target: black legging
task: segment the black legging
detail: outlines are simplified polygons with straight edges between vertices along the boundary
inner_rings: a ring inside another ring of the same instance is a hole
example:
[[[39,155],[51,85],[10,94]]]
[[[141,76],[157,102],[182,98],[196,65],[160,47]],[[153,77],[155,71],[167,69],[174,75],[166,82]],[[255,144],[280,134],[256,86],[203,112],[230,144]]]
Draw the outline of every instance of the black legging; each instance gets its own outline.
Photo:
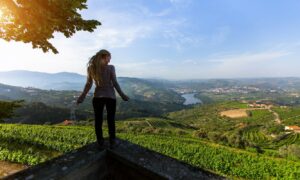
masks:
[[[103,118],[103,112],[104,106],[106,106],[107,114],[107,121],[109,133],[109,140],[114,140],[115,138],[115,121],[116,103],[116,99],[105,97],[93,97],[93,105],[95,117],[95,128],[97,140],[98,143],[99,141],[104,139],[103,136],[102,126]]]

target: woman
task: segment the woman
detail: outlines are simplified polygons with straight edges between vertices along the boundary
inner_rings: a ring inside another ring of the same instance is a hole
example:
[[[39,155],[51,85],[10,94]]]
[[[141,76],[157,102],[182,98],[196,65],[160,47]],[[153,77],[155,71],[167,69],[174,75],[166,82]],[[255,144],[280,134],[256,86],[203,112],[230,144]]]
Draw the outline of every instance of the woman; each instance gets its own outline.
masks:
[[[103,112],[104,106],[106,106],[107,114],[107,120],[109,132],[109,137],[110,149],[116,144],[115,137],[115,123],[116,101],[116,97],[114,89],[115,87],[121,97],[124,101],[128,101],[129,97],[125,95],[118,84],[115,71],[115,67],[112,65],[108,65],[109,61],[110,63],[111,56],[110,52],[104,49],[103,49],[98,52],[92,57],[90,59],[87,65],[87,81],[83,91],[77,100],[77,104],[82,103],[86,96],[92,86],[94,80],[96,87],[94,92],[94,96],[92,102],[94,111],[95,119],[95,127],[97,142],[100,148],[104,144],[103,131],[102,133]]]

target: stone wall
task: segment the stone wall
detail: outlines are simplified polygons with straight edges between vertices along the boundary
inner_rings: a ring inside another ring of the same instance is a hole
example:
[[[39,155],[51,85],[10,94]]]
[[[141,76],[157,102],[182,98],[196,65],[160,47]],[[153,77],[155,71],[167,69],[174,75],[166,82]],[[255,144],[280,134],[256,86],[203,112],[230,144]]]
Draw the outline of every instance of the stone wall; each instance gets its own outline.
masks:
[[[129,180],[136,179],[182,179],[186,180],[197,179],[224,179],[224,178],[209,172],[200,169],[175,159],[153,151],[125,140],[118,139],[119,145],[113,149],[108,149],[108,141],[107,138],[103,149],[98,149],[96,143],[89,144],[83,147],[65,154],[61,156],[21,171],[3,178],[6,179],[42,179],[65,179],[69,180],[80,179],[86,179],[90,180],[103,179]]]

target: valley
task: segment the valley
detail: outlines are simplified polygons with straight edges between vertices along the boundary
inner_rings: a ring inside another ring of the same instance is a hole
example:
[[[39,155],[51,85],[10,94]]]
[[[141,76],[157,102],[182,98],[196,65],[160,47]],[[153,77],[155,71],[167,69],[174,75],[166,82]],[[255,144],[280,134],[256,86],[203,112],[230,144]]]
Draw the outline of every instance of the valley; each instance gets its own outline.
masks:
[[[218,80],[180,81],[176,82],[159,80],[128,78],[122,78],[120,82],[126,93],[130,95],[132,101],[124,102],[118,97],[117,102],[116,125],[117,137],[128,140],[132,142],[183,161],[200,168],[231,178],[259,179],[272,178],[294,178],[299,177],[300,165],[300,107],[298,103],[298,80],[284,88],[277,83],[278,79],[258,80]],[[51,159],[95,141],[94,118],[91,104],[92,92],[88,95],[84,103],[74,109],[76,119],[70,118],[72,104],[80,92],[75,90],[50,90],[31,87],[22,87],[0,84],[1,105],[14,114],[10,117],[2,119],[0,126],[0,160],[9,166],[9,163],[17,163],[21,166],[32,166]],[[103,122],[104,134],[108,136],[107,120]],[[8,105],[18,101],[19,105]]]

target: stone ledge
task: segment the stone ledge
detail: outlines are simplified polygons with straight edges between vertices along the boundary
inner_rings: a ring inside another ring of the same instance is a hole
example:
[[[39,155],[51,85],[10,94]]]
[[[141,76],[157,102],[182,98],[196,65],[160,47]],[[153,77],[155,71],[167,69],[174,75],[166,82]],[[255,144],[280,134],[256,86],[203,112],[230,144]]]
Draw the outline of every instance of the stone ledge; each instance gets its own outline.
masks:
[[[92,143],[45,162],[2,178],[6,180],[11,179],[27,179],[25,180],[34,179],[48,179],[73,179],[116,179],[116,180],[120,179],[124,180],[128,179],[190,179],[225,179],[225,178],[204,170],[197,168],[171,157],[161,154],[125,140],[117,139],[120,143],[118,146],[113,149],[108,149],[108,140],[106,137],[103,149],[98,149],[96,143]]]

